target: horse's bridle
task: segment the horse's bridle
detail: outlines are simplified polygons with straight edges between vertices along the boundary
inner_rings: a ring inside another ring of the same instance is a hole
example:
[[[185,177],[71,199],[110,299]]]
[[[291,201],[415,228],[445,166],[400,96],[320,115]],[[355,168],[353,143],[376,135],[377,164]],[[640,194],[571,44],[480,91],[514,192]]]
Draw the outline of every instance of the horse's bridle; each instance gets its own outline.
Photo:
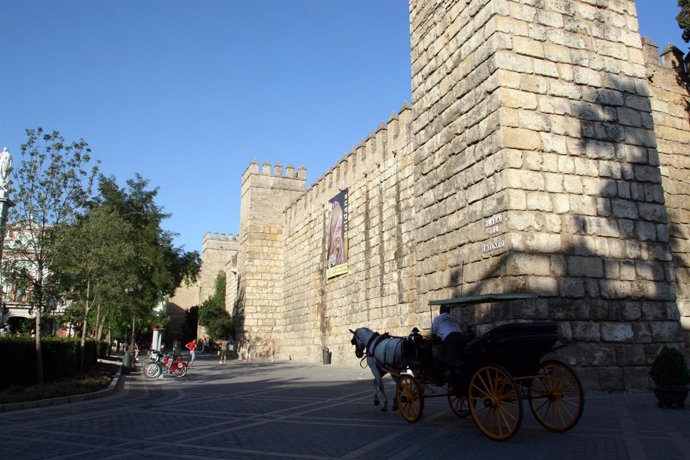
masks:
[[[351,344],[355,346],[355,354],[357,358],[358,358],[362,357],[363,353],[363,346],[361,350],[360,347],[360,342],[356,332],[350,329],[350,331],[353,335],[352,339],[351,340]]]
[[[375,331],[369,339],[366,344],[363,344],[360,339],[356,332],[349,329],[354,335],[350,343],[356,346],[355,353],[356,357],[361,359],[360,365],[370,354],[369,351],[370,347],[375,339],[381,335]]]
[[[375,344],[377,340],[383,336],[377,332],[373,332],[366,344],[362,344],[359,337],[355,331],[350,330],[353,334],[353,338],[350,342],[356,347],[355,354],[357,358],[361,358],[360,365],[363,369],[367,364],[363,364],[367,358],[371,355],[372,357],[371,349]],[[359,347],[362,346],[361,350]]]
[[[365,346],[366,353],[369,354],[369,350],[370,350],[374,342],[381,334],[380,334],[377,332],[373,332],[372,336],[370,338]]]

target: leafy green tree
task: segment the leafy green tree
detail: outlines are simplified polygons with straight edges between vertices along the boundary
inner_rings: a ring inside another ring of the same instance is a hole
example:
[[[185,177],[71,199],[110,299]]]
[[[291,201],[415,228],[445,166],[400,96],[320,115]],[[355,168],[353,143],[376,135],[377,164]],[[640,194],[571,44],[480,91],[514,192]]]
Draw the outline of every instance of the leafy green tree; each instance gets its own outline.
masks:
[[[128,180],[126,189],[119,187],[114,179],[101,176],[97,204],[107,206],[112,209],[131,226],[132,232],[129,240],[135,246],[136,256],[127,268],[133,278],[119,286],[127,294],[126,303],[115,312],[120,318],[115,320],[121,322],[125,317],[131,321],[132,329],[131,338],[133,342],[137,320],[142,328],[150,318],[155,307],[171,296],[182,281],[195,282],[200,268],[200,257],[196,251],[188,252],[174,245],[173,240],[176,234],[163,230],[162,223],[169,216],[154,202],[159,189],[148,189],[149,181],[137,175],[132,179]]]
[[[62,282],[66,297],[83,310],[81,335],[82,365],[83,366],[85,341],[88,331],[89,313],[96,307],[96,315],[93,330],[98,331],[106,307],[124,304],[124,294],[122,286],[128,286],[136,282],[129,269],[136,256],[136,249],[131,239],[132,231],[131,225],[109,206],[94,206],[72,225],[66,226],[57,239],[57,252],[53,271]]]
[[[74,221],[89,199],[99,165],[91,165],[90,149],[84,140],[67,144],[58,131],[46,132],[40,128],[27,130],[27,142],[21,145],[21,161],[10,183],[10,188],[15,207],[11,208],[8,220],[8,229],[19,237],[8,242],[8,247],[14,253],[12,257],[5,258],[4,275],[18,286],[27,289],[30,304],[35,314],[35,343],[38,381],[44,383],[41,343],[41,321],[44,315],[58,304],[59,296],[59,287],[51,271],[56,254],[56,243],[60,229]]]
[[[204,301],[199,308],[198,317],[199,324],[205,327],[208,334],[212,339],[217,340],[229,337],[234,335],[234,322],[232,318],[226,310],[225,298],[226,292],[226,274],[222,272],[217,275],[214,288],[214,294]]]
[[[680,13],[676,17],[678,23],[683,32],[682,37],[685,42],[690,42],[690,0],[678,0],[678,5],[681,9]]]

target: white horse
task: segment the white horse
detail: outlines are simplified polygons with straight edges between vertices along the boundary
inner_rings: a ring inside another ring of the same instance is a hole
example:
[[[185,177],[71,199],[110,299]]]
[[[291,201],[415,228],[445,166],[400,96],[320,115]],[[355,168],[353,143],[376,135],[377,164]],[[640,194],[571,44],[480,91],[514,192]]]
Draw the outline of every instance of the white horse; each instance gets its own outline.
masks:
[[[395,337],[391,337],[386,334],[382,335],[365,327],[360,327],[354,331],[350,330],[353,334],[351,342],[355,347],[355,355],[359,358],[363,358],[366,354],[366,361],[374,377],[374,386],[375,390],[374,399],[374,405],[380,405],[379,393],[383,400],[383,404],[382,411],[387,411],[388,400],[384,388],[382,380],[386,373],[390,373],[392,377],[397,384],[399,374],[406,368],[403,357],[403,349],[404,339]],[[397,410],[397,402],[394,397],[393,406],[393,410]]]

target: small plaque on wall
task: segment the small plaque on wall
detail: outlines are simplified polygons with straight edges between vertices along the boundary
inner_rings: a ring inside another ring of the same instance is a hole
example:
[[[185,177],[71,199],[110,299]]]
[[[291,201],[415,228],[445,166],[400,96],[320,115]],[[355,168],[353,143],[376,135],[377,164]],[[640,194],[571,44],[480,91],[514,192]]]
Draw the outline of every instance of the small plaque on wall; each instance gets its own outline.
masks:
[[[348,272],[348,264],[342,264],[337,266],[327,269],[327,278],[330,278],[344,274]]]

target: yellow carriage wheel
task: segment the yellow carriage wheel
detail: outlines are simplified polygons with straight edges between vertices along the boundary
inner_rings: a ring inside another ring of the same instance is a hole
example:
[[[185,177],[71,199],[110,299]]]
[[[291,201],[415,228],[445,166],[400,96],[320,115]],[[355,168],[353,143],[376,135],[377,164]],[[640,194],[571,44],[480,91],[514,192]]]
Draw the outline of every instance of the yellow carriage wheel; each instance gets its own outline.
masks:
[[[470,413],[467,395],[463,394],[458,394],[452,382],[448,384],[447,391],[448,391],[447,396],[449,405],[452,411],[459,417],[464,418],[468,417]]]
[[[541,365],[537,375],[532,381],[528,391],[529,402],[532,413],[541,425],[554,432],[564,432],[576,425],[582,415],[584,406],[584,395],[581,384],[573,370],[564,363],[553,360],[548,360]]]
[[[405,420],[411,423],[415,423],[422,417],[424,406],[424,401],[423,392],[421,387],[413,376],[405,374],[400,377],[396,386],[396,399],[399,411]]]
[[[517,385],[507,370],[498,365],[486,365],[476,370],[471,379],[468,394],[469,407],[473,420],[482,433],[494,440],[504,441],[512,437],[519,429],[522,419],[522,404]]]

